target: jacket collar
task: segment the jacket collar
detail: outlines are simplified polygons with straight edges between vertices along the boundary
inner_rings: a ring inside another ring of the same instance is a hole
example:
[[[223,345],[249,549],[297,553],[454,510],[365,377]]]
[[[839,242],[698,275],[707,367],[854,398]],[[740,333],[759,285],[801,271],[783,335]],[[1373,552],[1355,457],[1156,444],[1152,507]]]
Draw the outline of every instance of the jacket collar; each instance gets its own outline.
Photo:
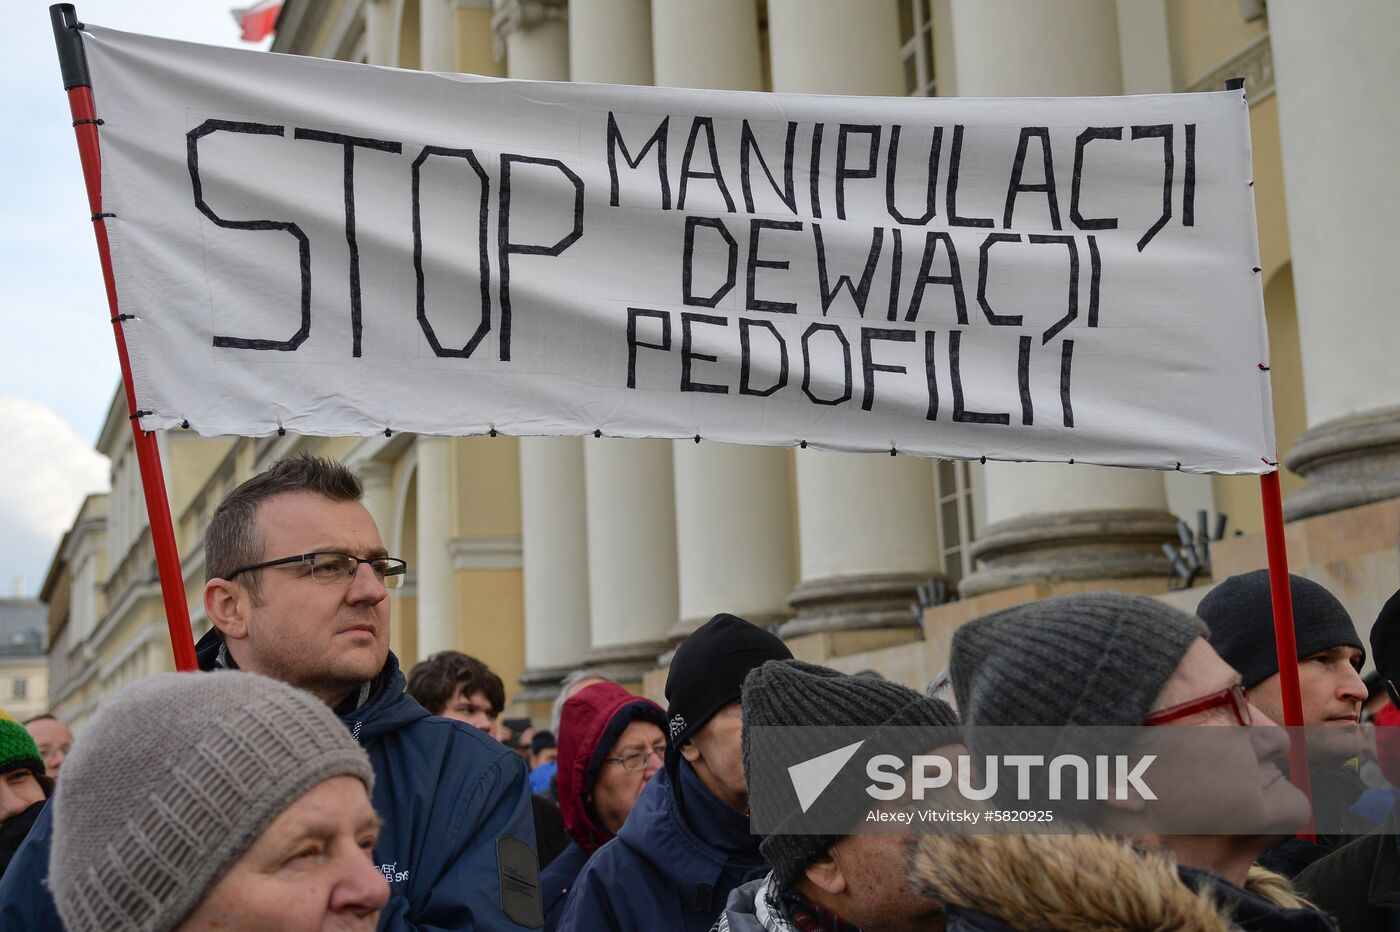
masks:
[[[1368,891],[1368,902],[1375,907],[1392,909],[1400,907],[1400,807],[1393,808],[1384,825],[1380,830],[1381,836],[1372,870]]]

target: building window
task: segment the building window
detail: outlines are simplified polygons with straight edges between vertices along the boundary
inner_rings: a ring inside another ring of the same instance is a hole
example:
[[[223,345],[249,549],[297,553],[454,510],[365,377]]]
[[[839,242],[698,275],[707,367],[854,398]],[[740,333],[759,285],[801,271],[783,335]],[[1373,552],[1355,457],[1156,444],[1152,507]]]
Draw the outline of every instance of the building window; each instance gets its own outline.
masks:
[[[28,683],[26,678],[15,678],[12,682],[12,698],[16,700],[23,700],[28,698]]]
[[[941,460],[936,463],[935,476],[935,492],[937,504],[937,528],[941,569],[951,588],[955,588],[960,580],[973,570],[969,547],[974,538],[974,526],[972,518],[972,488],[969,462],[963,461]]]
[[[899,7],[901,30],[901,56],[904,74],[906,93],[912,96],[935,96],[932,18],[932,0],[896,0]]]

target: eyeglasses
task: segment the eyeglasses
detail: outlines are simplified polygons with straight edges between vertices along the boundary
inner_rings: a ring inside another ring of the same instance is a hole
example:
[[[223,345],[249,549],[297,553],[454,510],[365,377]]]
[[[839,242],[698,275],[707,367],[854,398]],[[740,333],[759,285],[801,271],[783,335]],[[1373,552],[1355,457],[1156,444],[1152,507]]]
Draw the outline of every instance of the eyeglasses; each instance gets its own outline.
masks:
[[[1145,720],[1146,725],[1161,725],[1200,713],[1223,707],[1229,706],[1238,725],[1249,725],[1251,721],[1251,714],[1247,697],[1244,688],[1239,684],[1234,684],[1226,689],[1152,713]]]
[[[659,761],[663,761],[667,746],[663,743],[644,750],[636,751],[620,757],[603,759],[607,761],[620,763],[626,772],[639,772],[644,770],[650,758],[654,755]]]
[[[406,573],[406,562],[402,559],[387,557],[359,558],[349,554],[337,552],[313,552],[259,563],[239,568],[228,574],[229,579],[243,573],[276,566],[309,566],[311,579],[326,583],[349,580],[354,577],[362,563],[368,564],[378,580],[387,588],[399,588],[403,586]]]

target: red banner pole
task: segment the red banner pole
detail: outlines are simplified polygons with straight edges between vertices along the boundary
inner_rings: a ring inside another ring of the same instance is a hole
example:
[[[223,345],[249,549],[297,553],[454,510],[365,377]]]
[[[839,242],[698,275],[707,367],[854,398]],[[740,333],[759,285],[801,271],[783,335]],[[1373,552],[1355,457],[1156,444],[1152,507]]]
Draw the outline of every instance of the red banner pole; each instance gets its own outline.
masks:
[[[78,146],[117,349],[127,405],[176,668],[181,671],[194,671],[197,666],[183,578],[156,435],[141,428],[111,262],[108,237],[102,207],[100,142],[93,98],[76,10],[71,4],[57,4],[49,8]]]
[[[1301,728],[1303,719],[1293,612],[1278,470],[1261,476],[1261,490],[1278,664],[1284,713],[1284,725],[1290,726],[1290,779],[1308,798],[1311,803],[1312,798],[1305,737]],[[1315,820],[1311,817],[1298,836],[1315,842]]]

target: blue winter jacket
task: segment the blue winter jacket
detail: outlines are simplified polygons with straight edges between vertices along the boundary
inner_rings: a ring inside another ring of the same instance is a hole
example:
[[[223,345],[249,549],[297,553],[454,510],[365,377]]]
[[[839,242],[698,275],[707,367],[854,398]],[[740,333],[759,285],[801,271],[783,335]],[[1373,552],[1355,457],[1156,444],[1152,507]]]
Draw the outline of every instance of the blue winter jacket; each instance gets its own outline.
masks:
[[[545,914],[544,932],[556,932],[559,926],[567,896],[575,881],[590,857],[577,842],[572,842],[563,852],[540,872],[540,885]]]
[[[749,819],[729,808],[708,790],[683,760],[678,769],[682,792],[678,800],[669,771],[660,771],[650,780],[616,837],[594,852],[570,889],[558,928],[559,932],[709,932],[715,925],[732,890],[744,882],[762,876],[767,870],[758,849],[759,837],[749,833]]]
[[[364,704],[339,716],[368,754],[376,777],[371,801],[384,823],[374,853],[376,863],[389,881],[391,896],[378,922],[380,930],[514,930],[538,928],[542,921],[526,767],[518,756],[470,725],[434,716],[404,692],[405,679],[392,652]],[[51,839],[50,807],[46,807],[0,882],[0,929],[61,932],[63,927],[45,883]],[[221,642],[214,631],[198,644],[201,669],[213,669]]]

